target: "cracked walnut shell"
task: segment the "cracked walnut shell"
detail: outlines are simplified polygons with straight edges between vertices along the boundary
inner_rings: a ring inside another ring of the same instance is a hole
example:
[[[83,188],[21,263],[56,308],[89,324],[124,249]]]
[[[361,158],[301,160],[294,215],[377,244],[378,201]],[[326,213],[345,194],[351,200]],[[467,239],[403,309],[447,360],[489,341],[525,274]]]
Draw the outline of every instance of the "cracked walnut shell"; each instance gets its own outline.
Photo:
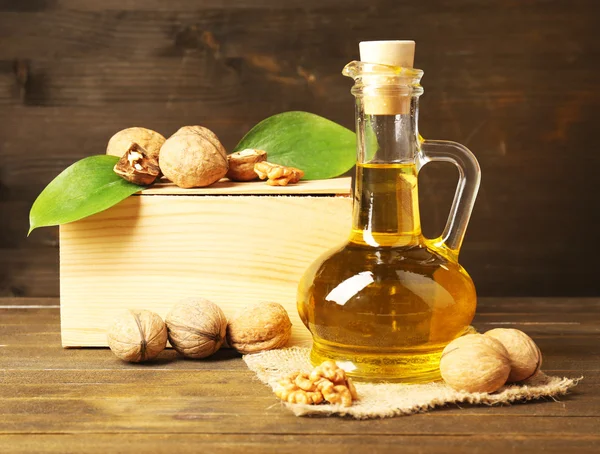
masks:
[[[165,324],[159,315],[153,312],[146,310],[128,310],[117,317],[107,332],[107,339],[109,347],[117,357],[124,361],[133,362],[143,362],[154,358],[165,348],[167,340],[167,330]]]
[[[109,141],[107,147],[106,154],[116,156],[120,158],[124,155],[129,148],[132,142],[137,144],[145,150],[149,156],[159,160],[159,155],[161,148],[165,141],[165,137],[155,131],[146,128],[138,127],[132,127],[120,131],[113,135]]]
[[[114,172],[127,181],[139,185],[149,185],[155,182],[160,174],[160,169],[156,158],[148,154],[146,150],[142,148],[139,144],[132,142],[125,153],[113,168]]]
[[[280,348],[286,345],[291,336],[292,324],[286,311],[279,303],[265,302],[248,306],[236,314],[229,322],[227,328],[227,341],[229,346],[244,354],[255,353],[261,351]]]
[[[227,320],[222,310],[215,304],[208,300],[201,298],[190,298],[175,305],[167,315],[165,321],[167,326],[169,341],[176,350],[185,357],[198,359],[207,357],[213,354],[220,348],[224,341],[227,327]]]
[[[231,154],[227,156],[229,167],[226,177],[233,181],[251,181],[257,179],[258,176],[254,169],[255,164],[266,161],[267,155],[266,151],[255,149],[246,149]]]
[[[298,183],[304,175],[304,171],[293,167],[289,167],[271,163],[264,161],[265,162],[260,162],[254,165],[254,170],[261,180],[267,179],[267,184],[274,186],[285,186],[285,185]]]

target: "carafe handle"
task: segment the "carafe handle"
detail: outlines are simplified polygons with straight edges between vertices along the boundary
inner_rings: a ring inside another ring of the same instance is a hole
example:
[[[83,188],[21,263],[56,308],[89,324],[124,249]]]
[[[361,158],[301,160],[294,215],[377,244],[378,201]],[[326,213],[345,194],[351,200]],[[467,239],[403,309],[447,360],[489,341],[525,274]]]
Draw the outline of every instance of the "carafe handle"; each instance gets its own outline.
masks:
[[[453,141],[431,140],[421,139],[420,149],[417,161],[418,170],[429,162],[438,161],[451,162],[458,168],[459,176],[457,187],[446,225],[441,236],[429,241],[432,245],[453,258],[457,259],[472,211],[480,184],[481,174],[479,163],[474,155],[467,147]]]

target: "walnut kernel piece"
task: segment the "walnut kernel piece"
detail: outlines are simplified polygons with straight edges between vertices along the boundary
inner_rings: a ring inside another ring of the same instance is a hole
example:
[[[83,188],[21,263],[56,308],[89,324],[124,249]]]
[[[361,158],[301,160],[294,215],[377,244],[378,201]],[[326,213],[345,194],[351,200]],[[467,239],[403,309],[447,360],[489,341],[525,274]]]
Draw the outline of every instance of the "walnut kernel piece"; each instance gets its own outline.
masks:
[[[328,402],[332,404],[339,404],[343,406],[347,407],[352,405],[353,398],[351,393],[347,386],[343,385],[335,385],[330,381],[324,380],[320,383],[319,387],[324,399]]]
[[[227,157],[229,165],[229,169],[226,175],[226,177],[233,181],[250,181],[255,180],[258,176],[254,169],[255,164],[266,161],[267,157],[267,153],[265,151],[256,149],[246,149],[231,154]]]
[[[323,395],[319,392],[309,392],[301,390],[288,390],[277,388],[275,391],[275,393],[280,399],[290,403],[305,404],[320,404],[323,400]]]
[[[254,165],[254,170],[261,180],[267,179],[267,184],[274,186],[284,186],[290,184],[294,184],[300,181],[300,179],[304,176],[304,172],[301,170],[293,167],[289,167],[271,163],[264,161],[265,162],[260,162]]]
[[[155,182],[160,174],[160,170],[158,160],[147,152],[142,146],[132,141],[124,154],[113,168],[114,172],[129,182],[139,185],[149,185]]]
[[[314,368],[310,375],[310,379],[314,381],[324,378],[330,381],[335,384],[345,384],[346,380],[346,375],[344,370],[338,367],[336,363],[332,361],[325,361],[320,365]]]
[[[309,404],[318,404],[322,402],[324,398],[321,392],[312,386],[313,390],[305,390],[299,387],[296,383],[298,377],[303,374],[295,373],[280,380],[274,392],[280,399],[290,403]]]
[[[346,380],[347,386],[353,399],[354,400],[358,400],[359,398],[356,388],[351,378],[347,377]]]
[[[318,386],[317,382],[310,379],[310,375],[307,373],[298,373],[294,381],[295,385],[299,388],[305,391],[316,391]]]

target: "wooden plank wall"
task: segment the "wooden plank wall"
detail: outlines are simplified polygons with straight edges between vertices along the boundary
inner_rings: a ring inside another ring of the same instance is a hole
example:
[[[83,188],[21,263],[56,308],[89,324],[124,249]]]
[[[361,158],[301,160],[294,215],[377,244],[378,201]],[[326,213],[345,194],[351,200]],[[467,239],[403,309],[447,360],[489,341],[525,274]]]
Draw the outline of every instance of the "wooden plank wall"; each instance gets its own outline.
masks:
[[[201,124],[213,129],[230,149],[250,127],[267,116],[287,110],[307,110],[353,127],[353,100],[349,92],[351,82],[339,75],[344,64],[356,58],[359,40],[412,38],[417,41],[416,66],[425,70],[420,129],[425,137],[450,139],[464,143],[476,153],[483,169],[483,183],[461,258],[483,295],[599,295],[600,288],[594,239],[599,225],[599,154],[594,145],[600,102],[600,3],[595,0],[434,0],[426,2],[387,0],[0,0],[0,296],[58,296],[57,230],[47,227],[26,238],[29,206],[42,188],[65,167],[84,156],[102,153],[111,134],[127,126],[142,125],[170,134],[183,124]],[[424,169],[421,178],[421,199],[425,232],[431,235],[442,230],[456,180],[456,171],[441,164]]]

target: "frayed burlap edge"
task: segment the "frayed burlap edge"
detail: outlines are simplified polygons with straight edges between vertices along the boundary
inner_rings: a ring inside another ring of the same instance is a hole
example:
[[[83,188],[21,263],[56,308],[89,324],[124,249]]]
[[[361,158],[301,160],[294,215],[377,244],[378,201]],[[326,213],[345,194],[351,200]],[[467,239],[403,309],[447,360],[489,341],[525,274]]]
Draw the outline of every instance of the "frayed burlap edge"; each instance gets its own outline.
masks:
[[[535,377],[517,385],[508,385],[493,393],[471,393],[455,391],[447,385],[442,383],[417,384],[413,385],[390,383],[355,383],[360,399],[350,407],[342,407],[338,405],[324,404],[319,405],[285,404],[296,416],[318,415],[323,416],[347,416],[359,419],[382,418],[419,413],[449,404],[467,403],[492,405],[546,398],[552,398],[566,394],[569,389],[575,386],[580,379],[574,379],[548,376],[540,371]],[[273,389],[282,377],[296,371],[310,371],[309,348],[293,347],[284,349],[274,350],[244,356],[243,358],[247,365],[263,383],[267,384]]]

